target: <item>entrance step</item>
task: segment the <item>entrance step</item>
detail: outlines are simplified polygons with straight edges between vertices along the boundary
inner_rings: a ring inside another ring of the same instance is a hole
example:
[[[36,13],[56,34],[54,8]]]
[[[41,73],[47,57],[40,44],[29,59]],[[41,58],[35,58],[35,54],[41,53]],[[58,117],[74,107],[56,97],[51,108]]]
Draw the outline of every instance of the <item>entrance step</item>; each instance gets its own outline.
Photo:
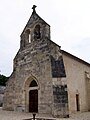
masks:
[[[33,115],[33,113],[29,116],[33,116],[27,119],[22,119],[25,120],[54,120],[56,119],[51,116],[53,115],[47,114],[36,114],[34,113]]]
[[[34,118],[36,119],[31,118],[29,119],[23,119],[26,120],[54,120],[56,119],[51,119],[39,118]]]

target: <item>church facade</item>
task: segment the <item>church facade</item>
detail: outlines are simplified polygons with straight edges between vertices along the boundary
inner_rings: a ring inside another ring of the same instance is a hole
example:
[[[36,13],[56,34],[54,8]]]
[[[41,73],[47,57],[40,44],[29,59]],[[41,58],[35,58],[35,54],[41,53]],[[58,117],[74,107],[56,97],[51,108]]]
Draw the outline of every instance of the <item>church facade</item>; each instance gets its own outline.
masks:
[[[89,77],[90,71],[90,64],[70,54],[65,51],[61,50],[61,47],[52,41],[50,39],[50,25],[45,22],[36,12],[35,7],[37,6],[33,6],[33,10],[32,14],[23,31],[21,35],[20,48],[16,55],[14,59],[14,62],[13,71],[7,83],[7,84],[4,96],[4,100],[3,109],[8,110],[27,112],[33,113],[34,112],[44,114],[50,114],[55,117],[69,117],[69,115],[78,111],[86,111],[90,110],[90,75]]]

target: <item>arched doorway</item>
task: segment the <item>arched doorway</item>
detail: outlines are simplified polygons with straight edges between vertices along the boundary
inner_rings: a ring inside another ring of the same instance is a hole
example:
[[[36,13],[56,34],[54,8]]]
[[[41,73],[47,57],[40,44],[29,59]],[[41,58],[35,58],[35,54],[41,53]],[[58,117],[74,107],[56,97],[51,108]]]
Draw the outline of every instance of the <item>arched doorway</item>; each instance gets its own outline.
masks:
[[[35,80],[34,80],[30,83],[30,87],[29,85],[30,89],[29,94],[29,112],[38,112],[38,92],[37,88],[38,86]]]

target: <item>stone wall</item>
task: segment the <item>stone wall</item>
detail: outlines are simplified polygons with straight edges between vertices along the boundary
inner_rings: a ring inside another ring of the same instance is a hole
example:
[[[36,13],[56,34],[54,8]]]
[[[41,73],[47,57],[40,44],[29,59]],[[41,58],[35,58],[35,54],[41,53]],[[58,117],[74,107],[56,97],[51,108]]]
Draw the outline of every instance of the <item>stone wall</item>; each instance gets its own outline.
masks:
[[[5,89],[7,87],[3,86],[0,86],[0,108],[3,104],[3,100]]]
[[[14,59],[14,66],[13,71],[7,84],[5,93],[3,109],[12,110],[18,111],[29,112],[29,108],[30,102],[29,103],[30,98],[29,91],[32,90],[38,90],[38,113],[44,113],[51,114],[58,117],[58,116],[65,117],[68,115],[68,100],[67,85],[66,81],[62,81],[61,78],[66,77],[66,75],[62,55],[60,52],[60,46],[59,46],[50,40],[50,26],[34,11],[31,16],[23,31],[21,35],[20,48],[16,55]],[[35,80],[38,86],[36,87],[30,88],[30,83],[34,80]],[[58,81],[53,81],[53,78],[58,79]],[[30,38],[31,35],[31,40]]]
[[[53,89],[54,103],[54,115],[57,117],[69,117],[68,108],[68,96],[67,85],[53,85]]]

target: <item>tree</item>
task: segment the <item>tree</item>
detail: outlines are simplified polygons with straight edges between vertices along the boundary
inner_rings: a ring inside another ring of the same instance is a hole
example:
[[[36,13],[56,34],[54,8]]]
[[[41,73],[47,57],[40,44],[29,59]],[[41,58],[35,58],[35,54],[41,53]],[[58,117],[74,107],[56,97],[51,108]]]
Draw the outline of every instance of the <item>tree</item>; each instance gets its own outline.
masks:
[[[6,86],[6,83],[8,80],[10,78],[3,75],[0,74],[0,85],[5,86]]]

